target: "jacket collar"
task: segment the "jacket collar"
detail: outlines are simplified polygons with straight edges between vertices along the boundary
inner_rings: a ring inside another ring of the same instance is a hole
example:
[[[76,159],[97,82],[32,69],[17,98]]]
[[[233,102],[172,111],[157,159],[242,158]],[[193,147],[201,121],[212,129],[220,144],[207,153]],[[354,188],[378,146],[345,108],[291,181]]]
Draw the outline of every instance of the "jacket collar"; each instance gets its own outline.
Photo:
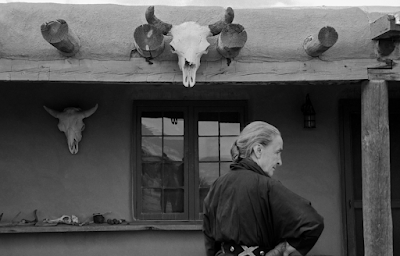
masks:
[[[252,171],[261,175],[269,177],[269,175],[264,172],[256,162],[255,162],[250,158],[244,158],[246,159],[242,159],[237,163],[232,163],[230,166],[231,171],[233,171],[245,169]]]

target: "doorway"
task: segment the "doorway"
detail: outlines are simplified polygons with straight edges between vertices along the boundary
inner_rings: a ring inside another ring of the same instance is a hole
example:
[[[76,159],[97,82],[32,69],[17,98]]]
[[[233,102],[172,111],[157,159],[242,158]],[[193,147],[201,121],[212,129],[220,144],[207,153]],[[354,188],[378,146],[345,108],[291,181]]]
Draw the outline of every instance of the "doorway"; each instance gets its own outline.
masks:
[[[364,256],[363,228],[362,195],[361,147],[361,100],[341,100],[339,105],[340,109],[341,154],[341,157],[343,165],[342,170],[344,195],[343,199],[345,226],[345,236],[347,255],[352,256]],[[389,107],[390,150],[391,188],[391,199],[393,226],[393,255],[400,255],[400,158],[400,100],[389,100]]]

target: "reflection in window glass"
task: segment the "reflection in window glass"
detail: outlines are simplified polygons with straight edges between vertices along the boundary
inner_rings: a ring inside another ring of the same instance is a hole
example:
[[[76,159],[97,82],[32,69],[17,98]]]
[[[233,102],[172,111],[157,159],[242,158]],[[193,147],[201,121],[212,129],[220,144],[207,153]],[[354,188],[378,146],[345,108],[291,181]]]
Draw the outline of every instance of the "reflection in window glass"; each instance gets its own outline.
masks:
[[[162,154],[162,137],[142,137],[142,160],[145,161],[159,161]]]
[[[199,137],[199,160],[202,161],[218,161],[219,157],[218,142],[218,137]]]
[[[220,113],[220,135],[239,135],[240,133],[240,122],[239,113],[235,112],[224,112]]]
[[[184,133],[184,121],[183,112],[165,112],[164,115],[164,135],[183,135]]]
[[[159,163],[142,163],[142,187],[161,187],[162,175],[162,167],[161,163],[157,162]]]
[[[141,120],[142,124],[142,135],[161,135],[162,131],[162,113],[160,112],[144,112],[143,111]]]
[[[221,135],[239,135],[240,133],[240,123],[221,123]]]
[[[207,136],[218,135],[218,122],[216,121],[200,121],[198,125],[199,131],[199,135],[202,136]]]
[[[164,187],[173,188],[182,187],[184,184],[183,163],[181,162],[175,162],[171,163],[164,163],[164,174],[163,185]]]
[[[184,140],[183,136],[179,137],[164,137],[164,158],[165,156],[168,160],[177,161],[182,161],[184,157]]]
[[[219,177],[219,164],[217,163],[199,163],[199,186],[202,187],[210,187],[215,180]]]
[[[164,199],[163,212],[166,213],[176,213],[183,212],[184,210],[184,190],[182,189],[165,189],[164,192]]]
[[[236,137],[221,137],[220,140],[220,160],[223,161],[229,161],[231,160],[231,156],[230,151],[232,146],[236,139]]]
[[[219,134],[218,128],[219,120],[219,114],[216,112],[202,112],[198,114],[199,119],[198,126],[198,132],[200,136],[210,136],[214,135],[215,136]]]
[[[161,212],[161,189],[142,189],[142,212],[147,213],[154,213]]]

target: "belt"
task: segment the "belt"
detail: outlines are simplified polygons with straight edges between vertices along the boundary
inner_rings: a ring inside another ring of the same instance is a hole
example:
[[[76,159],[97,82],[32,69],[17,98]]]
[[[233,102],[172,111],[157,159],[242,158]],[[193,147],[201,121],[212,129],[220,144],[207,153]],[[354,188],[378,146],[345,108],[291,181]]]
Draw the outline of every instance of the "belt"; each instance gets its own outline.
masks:
[[[232,243],[232,242],[227,243],[223,242],[221,247],[222,247],[223,254],[224,253],[228,253],[237,256],[264,256],[271,250],[268,248],[256,246],[251,246],[237,245],[236,243]]]

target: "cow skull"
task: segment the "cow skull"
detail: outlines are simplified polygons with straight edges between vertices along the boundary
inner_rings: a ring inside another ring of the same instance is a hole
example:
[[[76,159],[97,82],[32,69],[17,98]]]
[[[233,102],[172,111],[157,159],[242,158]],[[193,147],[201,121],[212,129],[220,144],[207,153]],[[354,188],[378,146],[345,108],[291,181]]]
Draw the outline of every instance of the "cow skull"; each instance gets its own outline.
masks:
[[[74,107],[65,108],[63,112],[59,112],[48,108],[45,105],[44,107],[47,112],[54,117],[59,119],[58,127],[60,131],[64,132],[66,136],[69,149],[72,155],[78,153],[78,144],[82,138],[82,132],[85,128],[85,124],[83,123],[83,119],[88,117],[92,115],[98,108],[98,104],[92,108],[88,110],[82,112],[80,108],[72,108]]]
[[[162,31],[163,34],[172,36],[172,41],[170,42],[171,50],[178,55],[178,64],[183,74],[183,83],[185,87],[193,87],[195,84],[196,72],[200,65],[200,60],[202,55],[208,53],[208,48],[211,44],[207,41],[207,37],[219,34],[226,25],[232,23],[234,16],[233,9],[229,7],[226,9],[224,18],[216,23],[206,26],[202,26],[194,22],[185,22],[179,25],[172,25],[159,20],[154,14],[154,6],[149,6],[145,15],[147,22]]]

